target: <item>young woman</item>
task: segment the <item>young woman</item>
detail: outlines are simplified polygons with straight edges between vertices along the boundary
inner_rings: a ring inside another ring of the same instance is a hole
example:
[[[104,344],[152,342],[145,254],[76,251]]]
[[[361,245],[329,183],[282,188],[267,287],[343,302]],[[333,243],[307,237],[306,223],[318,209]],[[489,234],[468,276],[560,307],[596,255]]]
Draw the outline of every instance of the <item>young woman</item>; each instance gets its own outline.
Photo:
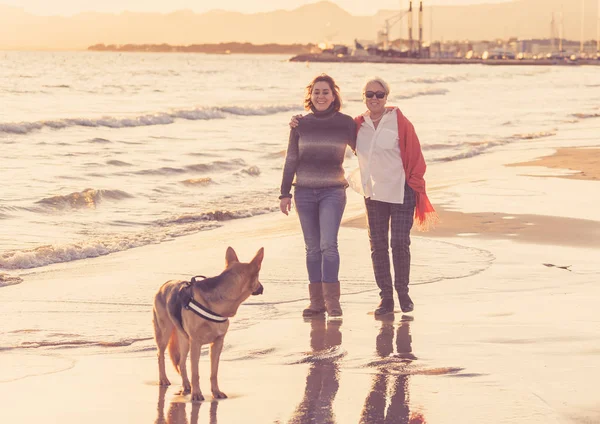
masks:
[[[340,284],[338,276],[340,261],[338,249],[338,234],[342,216],[346,205],[346,189],[348,185],[342,166],[347,145],[355,151],[356,133],[355,122],[350,116],[340,113],[341,99],[338,86],[330,76],[323,74],[312,80],[306,88],[304,107],[309,112],[290,133],[281,186],[280,209],[287,216],[291,208],[291,189],[294,184],[294,202],[300,221],[306,248],[306,264],[308,272],[310,303],[303,313],[304,317],[327,312],[329,316],[338,317],[342,315],[340,300]]]

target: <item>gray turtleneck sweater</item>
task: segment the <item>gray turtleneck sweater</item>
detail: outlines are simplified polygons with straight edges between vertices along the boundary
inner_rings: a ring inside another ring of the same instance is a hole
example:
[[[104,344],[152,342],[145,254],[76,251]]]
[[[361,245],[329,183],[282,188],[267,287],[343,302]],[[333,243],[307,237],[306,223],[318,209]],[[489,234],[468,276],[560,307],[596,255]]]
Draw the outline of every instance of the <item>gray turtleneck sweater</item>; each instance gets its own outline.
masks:
[[[321,113],[317,112],[309,114],[300,119],[297,127],[291,130],[285,162],[281,187],[281,195],[286,196],[290,194],[292,183],[298,187],[318,188],[337,187],[344,187],[348,185],[344,175],[343,163],[347,144],[354,151],[356,147],[356,125],[350,116],[337,112],[326,111]]]

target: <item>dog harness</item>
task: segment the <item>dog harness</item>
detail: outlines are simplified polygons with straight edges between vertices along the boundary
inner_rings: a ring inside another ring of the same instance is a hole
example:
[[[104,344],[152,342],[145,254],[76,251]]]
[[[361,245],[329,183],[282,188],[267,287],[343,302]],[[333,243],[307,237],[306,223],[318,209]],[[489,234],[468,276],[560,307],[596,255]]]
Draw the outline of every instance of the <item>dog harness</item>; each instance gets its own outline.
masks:
[[[229,318],[220,315],[212,311],[199,303],[195,301],[192,294],[188,302],[184,307],[184,308],[193,312],[197,315],[207,320],[212,322],[221,323],[226,322]],[[191,281],[186,284],[190,286],[198,281],[196,279],[197,277],[204,279],[207,277],[201,276],[196,276],[191,279]]]

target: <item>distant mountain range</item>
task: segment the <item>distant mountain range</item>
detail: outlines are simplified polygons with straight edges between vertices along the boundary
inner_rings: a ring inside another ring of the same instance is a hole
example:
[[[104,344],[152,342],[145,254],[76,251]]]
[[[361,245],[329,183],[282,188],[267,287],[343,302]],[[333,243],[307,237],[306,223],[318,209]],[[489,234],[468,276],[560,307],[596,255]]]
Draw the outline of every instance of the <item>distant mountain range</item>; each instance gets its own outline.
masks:
[[[78,14],[71,17],[31,15],[18,8],[0,5],[0,49],[84,49],[93,44],[158,44],[165,43],[177,45],[230,42],[248,42],[256,44],[278,43],[282,44],[331,42],[350,43],[355,39],[375,40],[378,31],[382,29],[386,19],[400,12],[389,10],[374,11],[373,16],[353,16],[332,2],[322,1],[289,11],[281,10],[266,13],[246,14],[217,10],[199,14],[188,10],[177,11],[169,14],[124,12],[119,14],[96,13],[92,12]],[[508,3],[455,6],[440,6],[424,7],[424,39],[445,40],[486,40],[511,37],[528,38],[549,38],[552,13],[563,11],[564,38],[576,39],[580,37],[581,0],[516,0]],[[598,0],[584,0],[586,5],[584,29],[586,39],[595,39],[598,10]],[[390,29],[391,39],[407,36],[407,26],[404,20],[401,28],[397,25]],[[413,38],[418,38],[417,14],[415,12]]]

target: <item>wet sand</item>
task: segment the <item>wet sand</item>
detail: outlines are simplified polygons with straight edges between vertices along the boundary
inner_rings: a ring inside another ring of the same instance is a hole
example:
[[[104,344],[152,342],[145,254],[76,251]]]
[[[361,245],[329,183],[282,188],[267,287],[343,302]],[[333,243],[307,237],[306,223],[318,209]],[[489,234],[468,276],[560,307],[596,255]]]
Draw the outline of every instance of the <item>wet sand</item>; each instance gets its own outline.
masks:
[[[413,232],[416,236],[427,237],[460,237],[513,240],[528,243],[600,248],[600,221],[539,215],[513,214],[490,212],[470,213],[448,210],[439,205],[436,209],[440,218],[440,224],[426,233]],[[366,216],[360,216],[344,222],[344,225],[357,228],[367,228]]]
[[[561,178],[567,178],[587,180],[600,180],[600,149],[594,148],[560,148],[552,155],[543,157],[532,161],[510,164],[506,166],[533,167],[542,167],[573,171],[568,175],[560,175]]]
[[[62,264],[24,274],[22,283],[1,288],[2,337],[9,334],[12,345],[0,346],[0,418],[1,422],[122,423],[372,423],[600,423],[596,384],[600,374],[599,319],[595,311],[600,297],[597,230],[600,206],[573,192],[587,193],[596,181],[562,180],[519,175],[523,169],[489,165],[515,157],[515,150],[469,161],[476,177],[456,179],[455,163],[431,169],[432,199],[439,204],[442,222],[431,234],[414,233],[412,244],[411,294],[416,305],[413,314],[396,313],[378,321],[371,313],[379,299],[372,275],[368,241],[358,195],[349,192],[348,218],[340,233],[343,321],[305,320],[299,315],[307,300],[302,238],[296,216],[261,216],[236,222],[219,229],[100,258]],[[213,275],[221,271],[227,245],[235,247],[241,260],[250,259],[261,245],[266,251],[261,277],[266,293],[241,307],[227,335],[220,368],[220,387],[230,398],[214,402],[209,393],[209,362],[205,351],[201,359],[200,380],[207,401],[191,404],[189,396],[178,395],[180,380],[170,363],[166,369],[173,386],[159,389],[151,323],[151,299],[158,286],[167,279],[197,273]],[[35,345],[22,342],[41,330],[82,343]],[[125,338],[117,343],[91,343],[92,333],[111,340],[122,333]],[[567,214],[558,207],[569,197]],[[517,155],[529,162],[530,151]]]

